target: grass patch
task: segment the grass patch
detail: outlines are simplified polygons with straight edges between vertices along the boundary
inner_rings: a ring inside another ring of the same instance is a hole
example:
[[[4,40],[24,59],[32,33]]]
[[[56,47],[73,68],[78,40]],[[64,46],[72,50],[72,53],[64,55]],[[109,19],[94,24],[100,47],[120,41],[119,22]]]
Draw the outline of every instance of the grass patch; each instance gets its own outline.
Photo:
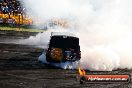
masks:
[[[7,31],[13,31],[11,30],[15,31],[28,32],[44,32],[46,30],[39,29],[29,28],[25,28],[19,27],[21,28],[13,27],[0,27],[0,30]]]

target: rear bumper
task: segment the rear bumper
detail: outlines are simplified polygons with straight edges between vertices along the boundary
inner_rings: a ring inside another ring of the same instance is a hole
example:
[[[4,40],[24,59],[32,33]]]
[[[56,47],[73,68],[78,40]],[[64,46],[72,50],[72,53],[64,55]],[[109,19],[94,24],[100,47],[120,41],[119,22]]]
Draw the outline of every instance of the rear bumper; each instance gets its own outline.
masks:
[[[79,58],[73,59],[69,59],[63,58],[60,60],[55,60],[50,57],[46,57],[46,60],[49,62],[59,63],[62,62],[68,62],[66,61],[72,62],[79,61],[81,59]]]

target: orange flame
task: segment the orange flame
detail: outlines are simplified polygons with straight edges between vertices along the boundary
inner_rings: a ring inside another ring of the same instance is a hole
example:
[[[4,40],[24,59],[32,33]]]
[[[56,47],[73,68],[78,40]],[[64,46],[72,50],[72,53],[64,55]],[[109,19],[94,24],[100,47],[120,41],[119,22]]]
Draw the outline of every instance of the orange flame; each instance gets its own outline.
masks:
[[[84,76],[86,73],[84,69],[81,69],[80,66],[78,70],[80,75],[80,76]]]

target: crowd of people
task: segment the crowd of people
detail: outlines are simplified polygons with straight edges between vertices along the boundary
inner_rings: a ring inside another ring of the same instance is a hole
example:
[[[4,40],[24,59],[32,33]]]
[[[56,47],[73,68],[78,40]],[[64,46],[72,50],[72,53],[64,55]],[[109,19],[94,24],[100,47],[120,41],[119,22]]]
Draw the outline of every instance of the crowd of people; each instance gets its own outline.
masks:
[[[24,9],[22,5],[21,5],[20,1],[16,0],[0,0],[0,12],[5,14],[10,13],[10,14],[13,13],[20,14],[24,13],[25,7]]]
[[[16,0],[0,0],[0,23],[4,24],[2,23],[6,24],[4,23],[8,24],[6,23],[11,24],[32,24],[32,19],[30,19],[26,16],[25,12],[25,8],[21,5],[20,1]]]

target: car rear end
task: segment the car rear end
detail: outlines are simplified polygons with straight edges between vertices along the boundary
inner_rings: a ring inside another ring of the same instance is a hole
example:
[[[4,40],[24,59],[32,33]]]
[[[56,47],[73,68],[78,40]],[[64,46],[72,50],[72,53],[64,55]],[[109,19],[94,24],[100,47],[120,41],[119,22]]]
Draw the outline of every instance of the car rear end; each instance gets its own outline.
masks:
[[[79,38],[71,36],[52,36],[50,42],[48,50],[46,54],[46,60],[49,62],[63,62],[68,61],[72,62],[77,61],[81,59],[81,54],[79,42]]]

